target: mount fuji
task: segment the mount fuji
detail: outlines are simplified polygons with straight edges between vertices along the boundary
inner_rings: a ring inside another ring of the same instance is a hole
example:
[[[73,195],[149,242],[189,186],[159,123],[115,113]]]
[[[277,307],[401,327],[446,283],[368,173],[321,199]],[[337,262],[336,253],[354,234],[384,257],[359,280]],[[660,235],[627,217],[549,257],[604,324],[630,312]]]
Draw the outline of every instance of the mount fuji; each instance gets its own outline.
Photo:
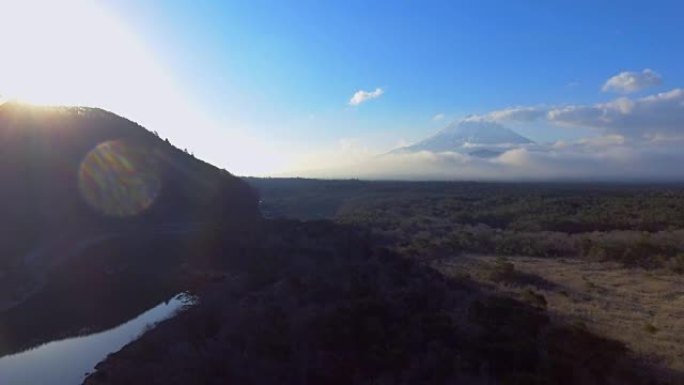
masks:
[[[495,122],[465,119],[450,124],[431,137],[412,145],[396,149],[391,152],[395,154],[425,151],[434,152],[456,152],[478,157],[488,158],[497,156],[509,149],[535,143],[533,141]]]

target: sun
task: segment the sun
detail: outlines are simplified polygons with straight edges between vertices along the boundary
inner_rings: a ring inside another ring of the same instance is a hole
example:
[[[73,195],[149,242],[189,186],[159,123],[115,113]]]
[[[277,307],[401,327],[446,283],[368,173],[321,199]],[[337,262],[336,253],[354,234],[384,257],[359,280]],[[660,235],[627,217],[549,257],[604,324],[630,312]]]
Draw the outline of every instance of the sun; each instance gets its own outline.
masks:
[[[0,24],[4,30],[3,49],[3,57],[0,63],[0,92],[6,97],[39,104],[69,104],[86,98],[83,92],[87,82],[98,70],[97,48],[93,51],[88,47],[102,39],[103,27],[99,26],[93,30],[93,18],[102,19],[88,4],[69,1],[57,6],[58,2],[30,1],[0,1],[3,10],[0,16]]]
[[[150,59],[145,59],[139,43],[122,24],[93,2],[82,0],[53,1],[45,0],[0,0],[0,25],[3,31],[2,58],[0,62],[0,92],[4,97],[40,104],[92,104],[115,100],[124,91],[122,86],[140,79],[122,79],[122,74],[138,76],[143,76],[140,66],[133,71],[126,67],[145,65]]]
[[[266,162],[266,156],[255,157],[256,149],[238,129],[221,124],[205,111],[201,103],[188,95],[172,75],[172,71],[162,59],[182,55],[182,52],[161,52],[133,28],[117,16],[126,14],[124,8],[116,9],[122,13],[115,13],[102,2],[93,0],[0,0],[0,104],[5,100],[16,100],[32,104],[99,107],[116,113],[140,124],[183,148],[187,147],[204,159],[220,166],[229,167],[231,171],[250,173],[256,164],[260,165]]]
[[[0,0],[0,28],[2,39],[0,47],[0,100],[16,100],[31,104],[99,107],[111,111],[141,124],[174,140],[184,128],[200,121],[187,99],[141,36],[101,2],[93,0]]]

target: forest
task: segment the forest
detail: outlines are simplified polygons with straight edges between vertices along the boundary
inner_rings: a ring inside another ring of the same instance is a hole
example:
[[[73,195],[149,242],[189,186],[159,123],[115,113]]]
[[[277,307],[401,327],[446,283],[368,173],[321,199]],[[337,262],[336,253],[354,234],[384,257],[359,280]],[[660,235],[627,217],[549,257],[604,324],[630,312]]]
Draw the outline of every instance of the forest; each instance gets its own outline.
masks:
[[[493,253],[504,256],[583,257],[595,260],[613,260],[629,265],[656,268],[664,267],[680,273],[684,272],[684,185],[595,184],[529,183],[387,182],[350,180],[346,181],[321,181],[297,179],[250,179],[250,183],[260,191],[262,210],[266,216],[305,219],[324,218],[368,228],[402,254],[419,259],[439,258],[464,252]]]

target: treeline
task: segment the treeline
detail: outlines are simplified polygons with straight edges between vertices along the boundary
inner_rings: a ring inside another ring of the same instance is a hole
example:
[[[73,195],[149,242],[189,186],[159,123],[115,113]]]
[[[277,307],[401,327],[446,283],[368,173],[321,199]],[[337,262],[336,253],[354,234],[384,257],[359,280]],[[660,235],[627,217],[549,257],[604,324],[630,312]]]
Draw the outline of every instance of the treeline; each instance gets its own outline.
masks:
[[[490,253],[509,256],[516,255],[543,257],[582,257],[603,261],[607,260],[620,262],[626,265],[650,268],[666,267],[678,273],[684,273],[684,230],[650,233],[631,231],[619,231],[573,234],[546,231],[538,232],[520,232],[496,229],[483,225],[472,226],[464,224],[442,234],[433,233],[428,230],[423,230],[416,233],[403,232],[385,233],[385,239],[405,255],[418,258],[439,258],[464,252],[479,253]]]
[[[684,226],[679,225],[681,209],[676,208],[679,203],[661,196],[652,201],[648,195],[638,195],[627,197],[604,196],[599,198],[588,195],[580,205],[581,197],[544,199],[534,196],[502,199],[485,198],[468,202],[448,196],[404,199],[400,196],[380,201],[356,201],[343,207],[338,214],[338,221],[366,226],[384,236],[385,240],[406,255],[421,258],[442,257],[462,252],[489,253],[546,257],[586,257],[598,260],[613,260],[632,266],[653,267],[667,267],[684,274]]]

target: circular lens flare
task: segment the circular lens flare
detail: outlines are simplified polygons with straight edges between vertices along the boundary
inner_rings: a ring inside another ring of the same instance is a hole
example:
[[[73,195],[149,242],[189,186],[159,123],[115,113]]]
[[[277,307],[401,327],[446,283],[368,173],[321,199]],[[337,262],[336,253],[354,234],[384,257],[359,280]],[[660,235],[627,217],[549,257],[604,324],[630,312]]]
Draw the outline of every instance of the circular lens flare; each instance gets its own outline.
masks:
[[[101,143],[88,153],[80,165],[78,177],[79,190],[82,196],[91,207],[105,215],[117,217],[127,217],[139,214],[147,209],[154,203],[161,189],[161,181],[159,177],[157,158],[148,149],[119,140],[114,140]]]

